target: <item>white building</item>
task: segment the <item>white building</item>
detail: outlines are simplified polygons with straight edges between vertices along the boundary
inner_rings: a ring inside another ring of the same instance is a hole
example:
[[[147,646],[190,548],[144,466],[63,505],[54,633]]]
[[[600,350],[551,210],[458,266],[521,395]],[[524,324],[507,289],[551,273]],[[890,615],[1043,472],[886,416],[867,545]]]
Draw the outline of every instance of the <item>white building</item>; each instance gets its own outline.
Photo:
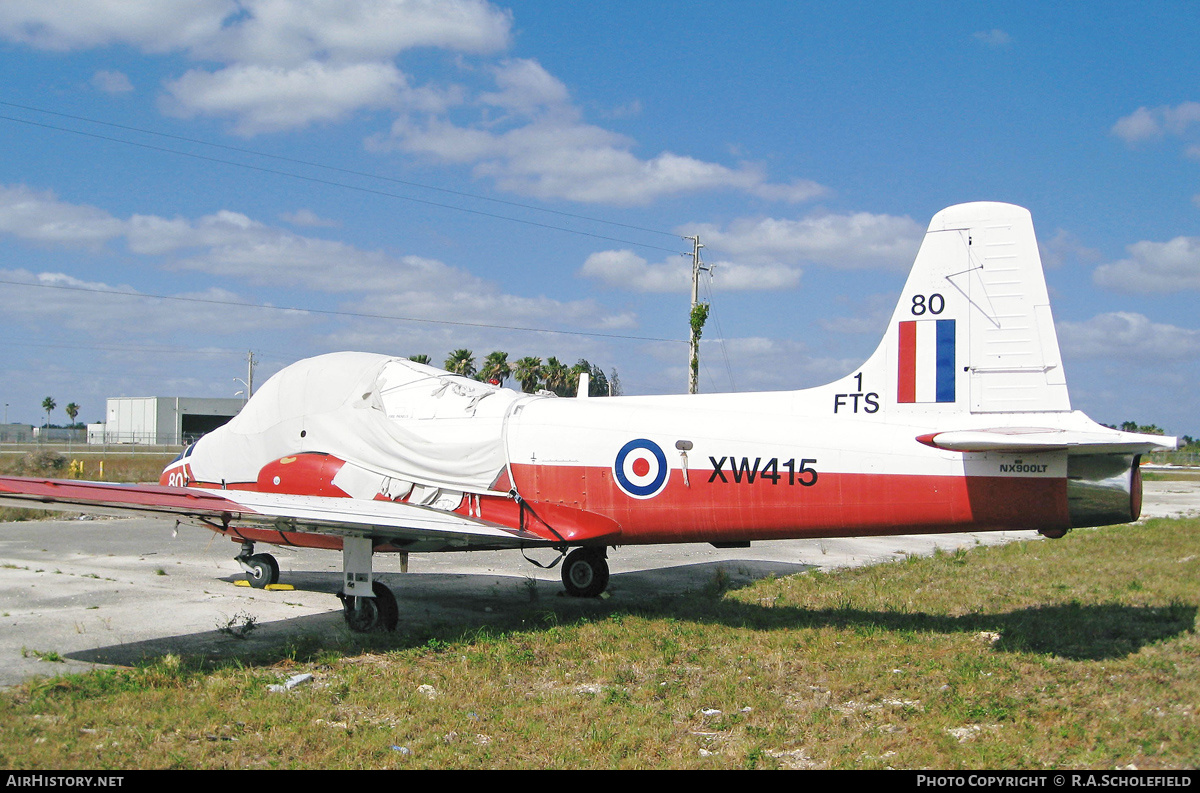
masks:
[[[240,399],[230,398],[136,397],[107,398],[106,421],[103,432],[93,432],[89,426],[88,443],[121,443],[163,445],[180,445],[188,443],[226,423],[237,414],[245,403]]]

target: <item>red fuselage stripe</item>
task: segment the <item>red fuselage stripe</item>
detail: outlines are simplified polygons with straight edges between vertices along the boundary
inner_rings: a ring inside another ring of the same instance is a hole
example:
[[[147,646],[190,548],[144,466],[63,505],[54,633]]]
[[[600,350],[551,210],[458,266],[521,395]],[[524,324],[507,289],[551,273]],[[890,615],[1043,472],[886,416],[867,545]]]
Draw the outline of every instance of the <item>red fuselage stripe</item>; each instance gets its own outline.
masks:
[[[682,472],[674,469],[662,493],[650,499],[634,499],[619,491],[611,470],[578,466],[512,465],[519,490],[525,499],[587,510],[611,518],[621,525],[620,544],[736,541],[835,536],[861,536],[977,530],[1013,530],[1067,527],[1068,520],[1065,479],[1054,478],[822,473],[810,488],[760,476],[753,482],[723,482],[708,470],[690,471],[690,485],[684,484]]]

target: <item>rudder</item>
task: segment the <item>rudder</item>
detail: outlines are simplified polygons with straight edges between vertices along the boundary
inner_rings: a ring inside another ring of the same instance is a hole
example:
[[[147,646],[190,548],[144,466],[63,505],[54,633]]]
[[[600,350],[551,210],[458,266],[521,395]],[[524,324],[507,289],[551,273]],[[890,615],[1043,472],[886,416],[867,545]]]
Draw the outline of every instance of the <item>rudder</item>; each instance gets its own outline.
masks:
[[[1070,411],[1070,404],[1031,214],[1023,208],[1003,203],[979,202],[952,206],[934,215],[881,344],[856,377],[885,386],[880,393],[885,409],[901,413],[955,412],[990,413]]]

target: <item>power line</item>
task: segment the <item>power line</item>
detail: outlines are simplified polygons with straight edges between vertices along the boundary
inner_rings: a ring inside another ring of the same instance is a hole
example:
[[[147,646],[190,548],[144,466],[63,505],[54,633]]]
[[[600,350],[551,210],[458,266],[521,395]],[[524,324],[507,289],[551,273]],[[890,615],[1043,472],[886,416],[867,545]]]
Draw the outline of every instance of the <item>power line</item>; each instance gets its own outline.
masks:
[[[729,379],[731,392],[737,390],[734,380],[733,371],[730,362],[725,337],[719,318],[716,313],[710,308],[710,314],[716,326],[718,334],[718,342],[720,346],[726,369]],[[711,281],[705,283],[705,289],[710,307],[714,305]]]
[[[269,305],[208,298],[186,297],[56,284],[46,284],[0,279],[0,284],[35,288],[52,289],[182,302],[207,304],[324,315],[442,325],[567,335],[594,338],[681,343],[688,343],[684,340],[676,339],[596,332],[574,331],[532,327],[514,326],[475,322],[429,319],[361,312]]]
[[[5,347],[18,347],[54,349],[85,350],[114,353],[137,353],[170,354],[174,356],[205,357],[234,357],[241,358],[245,353],[244,349],[204,348],[176,345],[114,344],[89,344],[73,341],[53,342],[18,340],[5,340]],[[260,360],[271,360],[289,362],[296,360],[294,354],[279,352],[256,353]]]
[[[675,233],[574,213],[546,208],[462,191],[458,191],[417,182],[339,167],[318,162],[269,153],[259,150],[216,143],[199,139],[127,125],[0,100],[0,105],[149,135],[297,164],[439,192],[519,208],[672,237],[678,237]]]
[[[180,156],[227,165],[253,171],[380,196],[501,220],[628,245],[678,254],[678,249],[603,235],[571,228],[448,204],[312,176],[261,166],[145,143],[5,115],[0,115],[0,120],[23,124]],[[581,216],[574,216],[598,222],[607,222]],[[660,231],[647,230],[657,234],[668,234]]]

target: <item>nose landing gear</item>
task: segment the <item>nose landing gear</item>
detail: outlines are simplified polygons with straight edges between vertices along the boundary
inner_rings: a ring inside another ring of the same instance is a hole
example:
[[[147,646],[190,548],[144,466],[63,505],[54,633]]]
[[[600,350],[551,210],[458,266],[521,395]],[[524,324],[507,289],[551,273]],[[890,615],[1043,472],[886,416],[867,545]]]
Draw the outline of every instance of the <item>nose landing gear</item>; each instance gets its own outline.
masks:
[[[251,587],[261,589],[273,584],[278,583],[280,574],[278,562],[271,554],[253,554],[253,543],[246,542],[241,545],[241,552],[235,559],[246,572]]]

